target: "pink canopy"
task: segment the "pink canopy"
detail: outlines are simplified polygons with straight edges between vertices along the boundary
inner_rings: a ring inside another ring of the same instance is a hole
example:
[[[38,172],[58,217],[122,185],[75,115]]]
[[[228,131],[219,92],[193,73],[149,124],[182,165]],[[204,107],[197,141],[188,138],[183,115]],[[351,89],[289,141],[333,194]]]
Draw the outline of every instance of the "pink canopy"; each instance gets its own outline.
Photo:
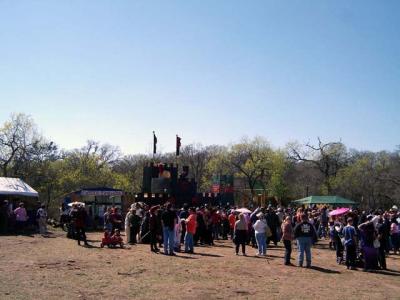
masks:
[[[336,209],[330,212],[329,215],[332,216],[337,216],[345,214],[348,212],[349,212],[350,209],[348,208],[339,208],[337,209]]]
[[[250,214],[252,212],[248,209],[246,208],[238,208],[240,209],[236,209],[235,211],[241,213],[246,213]]]

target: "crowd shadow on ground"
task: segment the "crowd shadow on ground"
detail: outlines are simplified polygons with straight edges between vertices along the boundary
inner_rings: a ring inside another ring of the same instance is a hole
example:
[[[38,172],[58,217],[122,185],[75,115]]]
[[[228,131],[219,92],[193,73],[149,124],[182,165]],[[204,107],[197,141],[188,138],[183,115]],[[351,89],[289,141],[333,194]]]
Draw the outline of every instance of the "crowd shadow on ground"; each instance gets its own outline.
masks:
[[[233,243],[231,240],[232,244],[232,246],[218,243],[214,245],[214,247],[225,248],[232,248],[234,244]],[[225,240],[228,241],[230,240]]]
[[[395,270],[387,269],[385,270],[374,270],[368,271],[371,273],[384,275],[388,276],[392,276],[396,277],[400,276],[400,272]]]
[[[82,247],[90,249],[101,249],[101,247],[96,245],[90,244],[88,245],[83,245]],[[115,248],[110,248],[113,249],[117,249]]]
[[[214,254],[208,253],[194,252],[193,255],[197,255],[207,257],[223,257],[223,255]]]
[[[87,239],[88,242],[93,243],[98,242],[96,243],[101,243],[101,240],[95,240],[97,239],[91,240],[93,239]]]
[[[180,253],[173,256],[174,257],[184,259],[199,259],[197,258],[192,256],[180,255],[184,253]],[[170,256],[162,253],[161,253],[159,253],[165,256]]]
[[[18,233],[6,233],[0,234],[0,237],[16,237],[21,236],[34,238],[36,233],[37,232],[20,232]]]
[[[309,269],[317,271],[324,273],[333,274],[341,274],[341,272],[339,271],[326,268],[325,268],[318,266],[311,266]]]
[[[314,248],[324,250],[334,250],[328,246],[330,245],[324,244],[315,243],[317,244],[313,245]]]

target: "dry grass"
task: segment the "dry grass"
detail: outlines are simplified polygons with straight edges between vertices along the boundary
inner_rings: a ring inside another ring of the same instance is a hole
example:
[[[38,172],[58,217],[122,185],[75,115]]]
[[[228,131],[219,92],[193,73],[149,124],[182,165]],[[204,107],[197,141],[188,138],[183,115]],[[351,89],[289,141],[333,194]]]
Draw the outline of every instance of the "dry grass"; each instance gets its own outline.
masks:
[[[55,231],[50,238],[19,236],[0,237],[0,299],[185,299],[230,299],[234,298],[255,299],[318,299],[322,298],[329,299],[400,299],[400,256],[389,257],[387,263],[392,272],[366,273],[359,271],[349,271],[335,263],[335,253],[327,249],[324,241],[313,250],[313,264],[317,268],[311,269],[283,266],[283,247],[268,249],[268,258],[256,258],[254,249],[248,248],[248,257],[236,257],[230,241],[217,242],[216,247],[197,247],[195,255],[180,254],[176,257],[172,257],[150,253],[148,245],[139,245],[124,249],[98,249],[101,234],[91,232],[88,236],[95,248],[86,248],[77,246],[75,241],[66,239],[62,232]],[[294,249],[293,258],[297,254]]]

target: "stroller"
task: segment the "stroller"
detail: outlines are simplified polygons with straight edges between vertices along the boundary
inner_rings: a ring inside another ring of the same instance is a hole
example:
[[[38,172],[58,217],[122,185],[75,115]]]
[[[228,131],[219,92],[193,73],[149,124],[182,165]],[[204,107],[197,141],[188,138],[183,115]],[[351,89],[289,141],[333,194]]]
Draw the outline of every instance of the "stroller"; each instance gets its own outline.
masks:
[[[123,247],[123,240],[121,236],[120,235],[119,230],[116,230],[114,235],[111,235],[107,229],[104,233],[104,237],[102,239],[101,245],[100,243],[101,248],[105,248],[103,247],[106,246],[109,248],[115,248],[118,244],[122,249]]]

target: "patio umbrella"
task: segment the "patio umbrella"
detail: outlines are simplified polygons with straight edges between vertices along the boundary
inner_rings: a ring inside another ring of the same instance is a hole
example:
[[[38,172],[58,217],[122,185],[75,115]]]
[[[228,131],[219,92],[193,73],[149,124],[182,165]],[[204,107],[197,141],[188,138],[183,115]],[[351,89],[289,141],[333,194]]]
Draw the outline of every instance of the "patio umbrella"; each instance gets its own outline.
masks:
[[[68,204],[69,207],[70,205],[70,207],[74,205],[83,206],[85,206],[85,203],[81,202],[72,202]]]
[[[330,212],[329,215],[332,216],[337,216],[345,214],[348,212],[349,212],[350,209],[348,208],[339,208],[337,209],[336,209]]]
[[[236,209],[236,212],[242,213],[246,213],[250,214],[252,212],[248,209],[246,208],[238,208],[240,209]]]

